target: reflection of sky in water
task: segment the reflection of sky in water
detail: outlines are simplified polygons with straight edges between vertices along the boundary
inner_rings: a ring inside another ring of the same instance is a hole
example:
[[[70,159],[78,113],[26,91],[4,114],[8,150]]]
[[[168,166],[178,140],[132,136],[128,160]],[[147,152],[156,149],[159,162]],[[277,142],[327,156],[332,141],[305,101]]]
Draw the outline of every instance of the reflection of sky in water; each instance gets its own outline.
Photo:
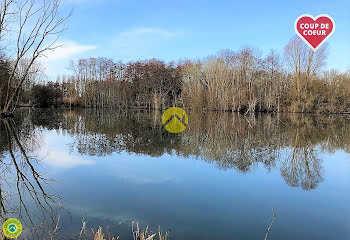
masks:
[[[350,162],[349,155],[341,151],[333,153],[319,152],[318,157],[323,160],[323,180],[315,190],[306,191],[298,187],[293,188],[287,185],[280,173],[280,165],[270,172],[259,164],[248,173],[244,173],[234,170],[220,170],[214,165],[198,159],[182,157],[166,154],[160,157],[152,157],[121,152],[101,157],[81,155],[74,149],[69,154],[69,144],[74,141],[69,135],[63,136],[55,131],[45,131],[43,140],[44,144],[39,155],[49,154],[45,159],[50,175],[64,183],[55,187],[68,202],[76,222],[80,223],[83,211],[90,224],[102,224],[117,225],[119,221],[138,220],[156,229],[159,224],[164,228],[171,226],[178,239],[210,239],[262,239],[271,218],[271,208],[275,209],[277,217],[270,235],[271,239],[346,239],[350,234]],[[285,153],[281,153],[281,158],[285,158]]]

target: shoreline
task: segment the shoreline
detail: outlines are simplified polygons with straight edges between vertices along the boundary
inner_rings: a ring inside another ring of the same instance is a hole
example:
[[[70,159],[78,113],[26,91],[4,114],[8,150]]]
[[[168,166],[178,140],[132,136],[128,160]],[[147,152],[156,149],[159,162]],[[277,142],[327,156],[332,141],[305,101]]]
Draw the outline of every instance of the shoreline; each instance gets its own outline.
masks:
[[[319,115],[350,115],[350,111],[342,112],[333,112],[311,111],[299,112],[285,111],[257,111],[245,113],[245,111],[220,110],[210,109],[198,109],[184,108],[182,107],[183,110],[194,112],[201,112],[205,113],[207,112],[230,113],[236,113],[244,115],[265,114],[263,113],[270,114],[296,114]],[[69,108],[70,107],[49,107],[45,108],[28,106],[18,106],[17,109],[47,110],[103,110],[116,110],[121,111],[125,110],[126,111],[132,110],[141,111],[164,111],[168,108],[161,109],[147,108],[140,108],[136,107],[132,108],[119,108],[115,107],[115,108],[106,107],[102,108],[86,107],[77,106]],[[0,113],[1,116],[4,113]]]

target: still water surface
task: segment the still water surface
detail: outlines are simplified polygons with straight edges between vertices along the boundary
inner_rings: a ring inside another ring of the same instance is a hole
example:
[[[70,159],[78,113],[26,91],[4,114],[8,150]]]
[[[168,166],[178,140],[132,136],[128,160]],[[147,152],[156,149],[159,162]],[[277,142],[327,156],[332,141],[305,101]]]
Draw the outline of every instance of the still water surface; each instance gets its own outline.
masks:
[[[188,113],[190,122],[185,132],[178,134],[169,134],[161,126],[161,112],[140,112],[132,111],[127,113],[102,111],[20,111],[12,123],[0,122],[0,157],[3,163],[1,175],[13,177],[2,190],[3,197],[6,191],[14,193],[2,201],[2,216],[16,216],[18,208],[21,204],[16,193],[16,170],[8,150],[12,146],[15,159],[20,159],[21,153],[14,139],[9,147],[8,141],[17,134],[36,171],[45,174],[45,179],[53,179],[62,183],[51,182],[49,191],[56,191],[58,196],[63,198],[62,204],[66,210],[56,212],[60,217],[60,239],[73,239],[79,235],[83,216],[88,228],[108,227],[113,235],[120,235],[122,239],[130,239],[131,222],[136,219],[142,226],[149,225],[151,230],[156,231],[159,225],[163,230],[171,228],[171,239],[263,239],[272,217],[272,208],[276,213],[276,218],[268,239],[318,239],[350,239],[350,116],[261,115],[249,116],[227,113]],[[40,212],[37,205],[28,200],[28,208],[35,213]],[[23,167],[23,172],[33,173],[30,167]],[[22,206],[22,219],[28,219]],[[11,167],[4,171],[6,161]],[[11,136],[11,127],[15,129]]]

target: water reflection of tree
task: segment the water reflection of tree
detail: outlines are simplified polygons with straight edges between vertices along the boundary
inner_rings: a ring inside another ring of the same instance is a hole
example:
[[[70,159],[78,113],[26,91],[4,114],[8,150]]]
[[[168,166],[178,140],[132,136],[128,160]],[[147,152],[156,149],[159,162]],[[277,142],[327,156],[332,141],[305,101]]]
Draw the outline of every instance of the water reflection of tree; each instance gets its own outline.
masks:
[[[291,152],[285,160],[282,165],[281,169],[281,173],[285,180],[290,186],[295,187],[301,187],[305,190],[315,189],[319,183],[323,181],[322,172],[322,163],[315,152],[316,151],[311,143],[312,139],[310,139],[311,134],[309,126],[301,121],[297,124],[293,133],[294,137],[294,141],[292,138],[291,148]]]
[[[314,189],[322,180],[322,161],[318,159],[315,150],[318,147],[329,152],[338,149],[349,151],[350,141],[350,125],[347,118],[343,117],[287,115],[274,116],[268,114],[245,116],[237,114],[212,112],[204,113],[189,112],[190,124],[184,133],[175,135],[165,131],[157,120],[161,117],[161,112],[142,112],[138,111],[118,112],[84,110],[77,112],[63,112],[60,117],[56,117],[56,129],[62,129],[62,134],[68,134],[73,136],[75,140],[71,147],[80,153],[85,154],[102,156],[122,151],[153,156],[160,156],[165,153],[180,155],[186,157],[191,156],[210,162],[223,169],[236,169],[243,172],[247,172],[261,165],[270,170],[281,166],[281,172],[288,184],[292,186],[299,186],[305,189]],[[39,122],[51,121],[43,113],[34,118],[43,118],[47,120],[35,120]],[[285,159],[282,153],[287,149],[291,149],[292,153]],[[52,127],[52,122],[47,124]]]
[[[19,128],[13,119],[2,119],[0,126],[1,133],[5,134],[7,139],[6,148],[2,147],[2,158],[0,158],[1,166],[0,206],[1,208],[0,217],[4,219],[15,216],[19,218],[26,226],[30,228],[34,238],[38,239],[45,231],[40,230],[36,227],[45,225],[46,227],[53,226],[57,219],[56,213],[58,208],[62,208],[60,203],[62,199],[59,196],[54,190],[50,184],[55,180],[45,178],[43,174],[39,173],[36,165],[39,161],[37,157],[28,155],[28,152],[30,152],[38,147],[39,137],[37,132],[30,131],[31,127],[25,125],[29,123],[24,117]],[[4,150],[8,151],[8,158],[5,158],[5,154]]]
[[[102,156],[110,154],[114,152],[126,151],[138,154],[144,154],[152,156],[160,156],[165,153],[171,153],[178,145],[181,137],[168,133],[158,124],[154,124],[154,120],[150,114],[139,112],[111,113],[83,111],[80,115],[69,114],[65,116],[65,120],[63,126],[65,134],[72,134],[75,138],[75,146],[79,153],[93,155]]]
[[[247,172],[259,164],[263,164],[268,170],[275,168],[278,157],[279,159],[281,135],[277,133],[279,126],[275,123],[270,115],[262,116],[252,116],[246,117],[235,114],[208,113],[200,120],[193,115],[191,125],[183,139],[188,149],[186,155],[193,155],[215,164],[220,168],[226,169],[235,168],[240,171]],[[193,151],[194,147],[197,150]]]

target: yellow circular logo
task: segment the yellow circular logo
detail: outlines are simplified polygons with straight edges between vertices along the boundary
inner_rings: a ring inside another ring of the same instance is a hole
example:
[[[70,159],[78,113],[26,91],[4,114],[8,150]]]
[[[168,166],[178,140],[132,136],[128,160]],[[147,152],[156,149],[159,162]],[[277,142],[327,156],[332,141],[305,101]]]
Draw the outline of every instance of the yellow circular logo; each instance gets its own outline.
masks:
[[[185,130],[188,123],[188,117],[186,113],[183,109],[176,107],[171,107],[165,111],[162,117],[162,123],[165,129],[169,132],[173,133],[177,133],[181,132]]]
[[[22,232],[22,225],[20,221],[16,219],[12,218],[4,222],[3,227],[2,229],[5,236],[9,238],[17,238]]]

